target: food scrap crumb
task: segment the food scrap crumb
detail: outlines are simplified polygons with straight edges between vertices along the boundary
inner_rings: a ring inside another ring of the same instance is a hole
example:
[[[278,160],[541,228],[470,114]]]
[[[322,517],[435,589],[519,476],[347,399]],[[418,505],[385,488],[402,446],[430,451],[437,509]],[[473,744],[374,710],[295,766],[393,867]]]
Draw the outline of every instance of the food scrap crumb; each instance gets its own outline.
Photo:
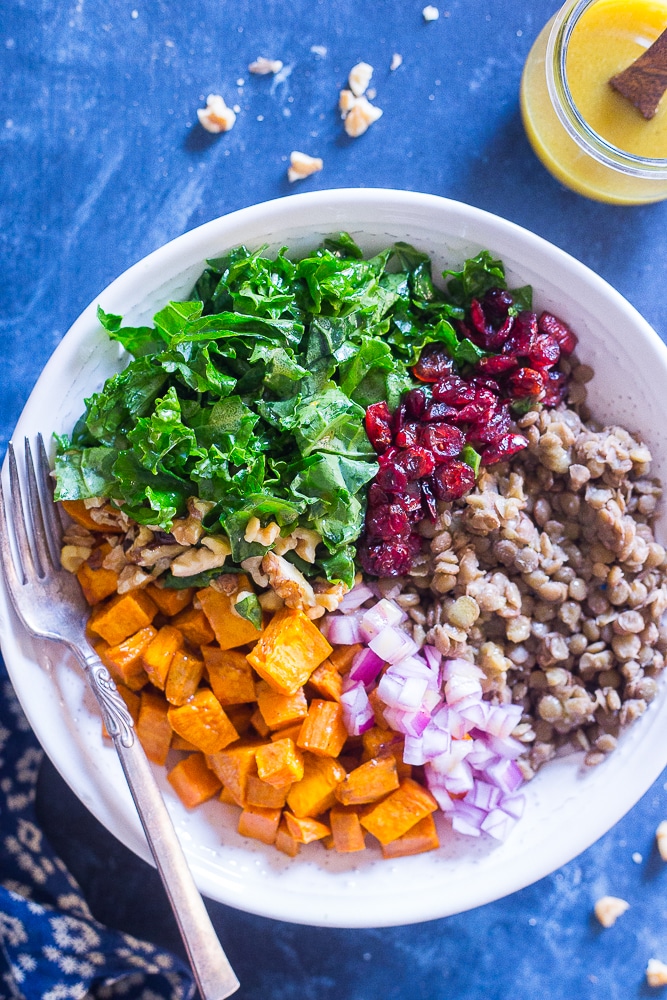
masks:
[[[321,45],[312,45],[310,49],[311,52],[321,57],[322,58],[326,57],[328,51],[326,47]]]
[[[648,962],[646,970],[646,979],[649,986],[654,987],[659,987],[667,985],[667,965],[658,959],[652,958]]]
[[[222,96],[215,94],[209,94],[206,100],[206,108],[197,110],[197,116],[202,127],[207,131],[214,134],[228,131],[234,126],[236,119],[236,115],[235,111],[227,106]]]
[[[636,864],[641,864],[643,860],[643,859],[642,855],[638,852],[634,852],[632,855],[632,861]]]
[[[663,820],[658,826],[655,833],[657,847],[662,860],[667,861],[667,820]]]
[[[355,138],[366,132],[370,125],[382,116],[382,110],[371,104],[365,94],[373,72],[373,67],[366,63],[361,62],[355,65],[350,72],[348,80],[349,89],[341,89],[339,96],[339,109],[344,122],[345,131],[351,137]],[[375,97],[375,90],[371,95]]]
[[[438,19],[440,15],[439,11],[437,7],[431,5],[427,5],[427,6],[423,8],[422,14],[423,18],[426,22],[434,21]]]
[[[323,169],[323,160],[320,158],[312,157],[302,152],[296,151],[292,151],[290,155],[290,166],[287,171],[288,179],[291,182],[303,179],[310,175]]]
[[[402,65],[403,59],[402,55],[398,53],[394,53],[391,60],[390,67],[390,71],[394,71]]]
[[[260,56],[253,62],[249,64],[248,68],[249,72],[258,75],[262,75],[277,74],[283,67],[283,62],[280,60],[275,60]]]
[[[606,928],[612,927],[615,923],[619,916],[626,912],[630,904],[623,899],[611,896],[603,896],[595,903],[594,910],[595,916],[601,925]]]

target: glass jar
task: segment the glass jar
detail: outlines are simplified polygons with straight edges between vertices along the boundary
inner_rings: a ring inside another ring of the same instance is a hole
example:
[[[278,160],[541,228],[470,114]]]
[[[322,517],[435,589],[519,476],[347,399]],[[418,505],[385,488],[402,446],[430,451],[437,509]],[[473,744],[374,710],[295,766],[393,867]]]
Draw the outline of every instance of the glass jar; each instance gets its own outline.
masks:
[[[524,126],[533,149],[546,168],[564,185],[592,199],[619,204],[640,204],[667,199],[667,94],[653,119],[647,121],[636,108],[609,85],[609,79],[630,65],[667,27],[667,0],[569,0],[541,31],[529,54],[521,80],[521,107]]]

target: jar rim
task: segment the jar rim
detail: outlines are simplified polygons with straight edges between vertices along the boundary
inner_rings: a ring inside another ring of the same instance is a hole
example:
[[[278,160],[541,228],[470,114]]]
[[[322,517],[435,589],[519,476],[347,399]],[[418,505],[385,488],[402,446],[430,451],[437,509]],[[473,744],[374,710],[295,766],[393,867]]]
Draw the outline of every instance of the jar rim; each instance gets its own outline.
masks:
[[[563,126],[574,141],[586,152],[600,162],[617,170],[636,177],[656,179],[667,179],[667,158],[651,158],[628,152],[606,140],[588,124],[575,104],[568,82],[566,61],[569,42],[574,29],[582,14],[598,0],[568,0],[556,15],[547,41],[546,68],[547,86],[552,104]]]

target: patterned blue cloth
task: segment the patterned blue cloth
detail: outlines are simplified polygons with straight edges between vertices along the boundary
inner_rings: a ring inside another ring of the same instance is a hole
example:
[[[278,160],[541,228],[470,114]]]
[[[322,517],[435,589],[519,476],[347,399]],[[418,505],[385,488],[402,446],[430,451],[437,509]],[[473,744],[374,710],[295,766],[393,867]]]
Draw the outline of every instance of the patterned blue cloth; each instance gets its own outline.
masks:
[[[42,752],[22,712],[0,658],[0,1000],[82,1000],[89,997],[98,1000],[190,1000],[195,991],[190,971],[179,959],[147,942],[107,929],[93,919],[77,884],[52,850],[36,822],[34,810],[35,788]]]

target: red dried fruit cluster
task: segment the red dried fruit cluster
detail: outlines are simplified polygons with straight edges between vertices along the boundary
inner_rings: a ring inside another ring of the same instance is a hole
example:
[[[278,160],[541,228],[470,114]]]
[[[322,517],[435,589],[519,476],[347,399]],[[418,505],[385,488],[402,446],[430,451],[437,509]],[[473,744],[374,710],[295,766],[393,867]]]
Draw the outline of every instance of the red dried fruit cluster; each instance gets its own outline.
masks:
[[[481,300],[473,299],[468,319],[459,324],[459,332],[491,355],[480,360],[465,379],[456,373],[454,362],[441,343],[426,344],[413,371],[418,380],[430,386],[409,391],[392,415],[385,401],[367,407],[366,432],[378,455],[380,467],[369,491],[364,537],[358,553],[364,571],[380,577],[407,574],[415,554],[421,550],[421,538],[415,531],[417,523],[424,517],[436,518],[436,500],[454,501],[474,487],[475,473],[459,456],[467,443],[479,452],[483,466],[505,461],[528,445],[526,437],[512,430],[511,402],[528,398],[551,408],[562,401],[567,391],[567,376],[554,369],[561,356],[573,353],[577,338],[565,323],[550,313],[511,312],[512,297],[506,290],[490,289]]]

